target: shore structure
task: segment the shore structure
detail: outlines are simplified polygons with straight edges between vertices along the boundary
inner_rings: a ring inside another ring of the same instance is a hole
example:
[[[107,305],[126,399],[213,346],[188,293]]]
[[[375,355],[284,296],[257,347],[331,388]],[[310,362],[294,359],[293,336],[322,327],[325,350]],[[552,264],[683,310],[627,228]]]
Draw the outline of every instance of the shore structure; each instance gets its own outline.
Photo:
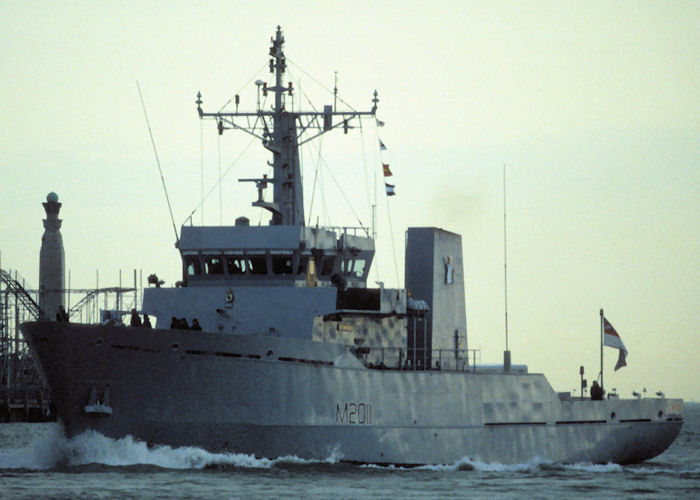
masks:
[[[36,295],[32,296],[25,288],[26,281],[17,273],[0,269],[0,422],[34,422],[55,420],[55,413],[52,408],[49,388],[32,356],[25,340],[19,330],[20,324],[26,321],[37,321],[40,317],[39,307],[35,300]]]
[[[65,281],[65,261],[60,230],[62,221],[57,217],[61,206],[55,193],[50,193],[43,205],[46,212],[40,257],[39,271],[42,287],[34,288],[15,270],[0,269],[0,422],[30,422],[56,420],[56,414],[53,408],[49,387],[28,347],[19,327],[25,321],[69,321],[69,318],[81,322],[99,322],[102,315],[108,313],[116,318],[114,322],[119,323],[130,304],[137,305],[136,270],[134,270],[134,288],[121,287],[121,270],[119,274],[120,287],[99,288],[97,282],[95,288],[62,288]],[[71,305],[71,294],[80,298]],[[40,301],[46,310],[39,308]]]
[[[56,321],[57,315],[62,313],[65,299],[65,256],[60,228],[62,221],[58,217],[61,206],[56,193],[50,192],[43,205],[47,217],[43,221],[44,230],[40,252],[39,287],[38,294],[33,295],[25,287],[24,279],[0,268],[0,354],[2,358],[0,373],[0,421],[26,421],[31,422],[55,420],[56,416],[52,406],[49,388],[19,331],[19,323],[31,320]]]
[[[43,234],[40,255],[39,304],[43,320],[55,321],[60,309],[65,307],[65,255],[61,231],[62,220],[57,217],[62,206],[56,193],[52,192],[47,195],[46,202],[42,204],[46,213],[46,218],[43,223],[45,229]]]

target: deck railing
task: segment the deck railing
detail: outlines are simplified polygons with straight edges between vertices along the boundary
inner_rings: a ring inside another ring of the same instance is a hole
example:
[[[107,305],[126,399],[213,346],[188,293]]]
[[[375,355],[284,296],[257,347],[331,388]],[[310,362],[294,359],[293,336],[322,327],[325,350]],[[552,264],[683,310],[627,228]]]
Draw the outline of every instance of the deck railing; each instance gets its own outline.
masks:
[[[425,349],[419,348],[411,349],[392,347],[349,346],[350,351],[368,368],[374,369],[428,371],[429,370],[458,371],[462,372],[474,371],[476,366],[480,361],[480,349]]]

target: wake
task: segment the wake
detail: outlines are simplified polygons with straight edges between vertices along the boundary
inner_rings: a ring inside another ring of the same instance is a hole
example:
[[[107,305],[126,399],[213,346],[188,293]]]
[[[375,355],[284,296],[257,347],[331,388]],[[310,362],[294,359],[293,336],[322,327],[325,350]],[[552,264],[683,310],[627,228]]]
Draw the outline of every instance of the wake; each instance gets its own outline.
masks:
[[[55,425],[42,435],[36,436],[28,445],[0,450],[0,469],[49,470],[72,468],[96,464],[113,467],[149,466],[167,469],[183,470],[220,469],[270,469],[275,468],[333,466],[342,461],[342,455],[336,448],[324,460],[307,460],[292,455],[273,459],[262,458],[240,453],[214,453],[195,447],[148,446],[146,442],[135,440],[131,435],[118,439],[109,438],[95,431],[88,431],[71,439],[65,437],[60,426]],[[443,471],[514,472],[558,471],[605,473],[621,472],[624,468],[617,464],[595,464],[589,463],[561,464],[535,459],[518,464],[484,463],[465,457],[453,464],[419,466],[415,467],[364,465],[359,467],[389,471]]]

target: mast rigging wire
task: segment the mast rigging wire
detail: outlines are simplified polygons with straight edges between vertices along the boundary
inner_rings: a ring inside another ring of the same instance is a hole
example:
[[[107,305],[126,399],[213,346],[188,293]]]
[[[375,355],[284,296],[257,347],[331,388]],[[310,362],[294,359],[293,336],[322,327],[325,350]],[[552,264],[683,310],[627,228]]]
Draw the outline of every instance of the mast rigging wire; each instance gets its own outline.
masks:
[[[398,264],[396,253],[396,248],[393,233],[393,228],[388,195],[385,189],[385,194],[384,198],[386,203],[388,223],[389,227],[389,235],[391,240],[392,250],[392,255],[394,263],[397,285],[400,286]],[[379,149],[379,159],[383,170],[384,158],[381,149]],[[376,143],[379,144],[381,140],[379,136],[379,132],[378,127],[375,126],[376,137],[377,141]],[[383,175],[383,171],[382,169],[381,177],[386,185],[386,180]],[[375,197],[377,196],[377,189],[375,183]],[[375,182],[377,175],[375,171]]]
[[[315,193],[316,185],[318,178],[318,169],[315,170],[314,180],[312,188],[310,204],[309,209],[309,218],[307,224],[307,226],[311,226],[311,215],[313,212],[313,208]]]
[[[395,272],[397,287],[401,286],[397,259],[396,256],[396,249],[393,234],[393,228],[391,215],[390,208],[390,203],[388,203],[388,196],[386,196],[387,200],[386,206],[387,208],[387,213],[389,228],[390,237],[394,262]]]
[[[185,219],[185,221],[190,220],[194,214],[202,205],[202,204],[220,184],[223,180],[242,157],[247,151],[256,139],[257,138],[253,137],[248,144],[240,153],[234,161],[228,168],[220,178],[216,184],[211,188],[200,202],[191,212]]]
[[[346,202],[348,207],[356,219],[362,229],[363,229],[367,232],[369,232],[354,209],[348,198],[346,194],[333,174],[330,168],[321,155],[319,148],[319,161],[325,166],[327,171],[336,185],[340,193],[343,197]]]
[[[370,209],[370,225],[373,226],[372,205],[370,197],[370,182],[368,172],[367,158],[366,155],[364,137],[364,128],[362,124],[362,120],[358,120],[359,122],[360,135],[362,156],[364,176],[365,178],[365,192],[367,204]],[[372,233],[374,229],[372,226]]]
[[[218,172],[219,180],[218,184],[219,188],[219,224],[223,226],[222,215],[222,185],[221,178],[222,180],[221,167],[221,136],[220,133],[217,137],[218,161]]]
[[[349,200],[331,171],[328,165],[322,157],[322,137],[318,149],[317,147],[318,155],[317,162],[315,166],[316,174],[314,180],[314,187],[312,191],[312,198],[309,216],[309,225],[311,224],[313,203],[317,181],[319,174],[323,174],[320,167],[322,161],[345,200],[348,206],[362,228],[369,233],[360,219]],[[301,110],[301,95],[303,95],[310,107],[317,112],[316,108],[306,93],[301,88],[300,79],[292,75],[291,69],[289,71],[290,77],[296,80],[299,91],[300,108]],[[329,223],[327,217],[328,211],[326,206],[325,193],[323,189],[319,189],[322,197],[323,213],[327,223]],[[320,83],[294,63],[294,66],[298,68],[323,88]],[[367,179],[366,168],[366,161],[364,157],[364,147],[363,150],[363,161],[365,161],[365,176]],[[360,128],[362,132],[361,120],[359,118]]]
[[[327,88],[302,68],[295,63],[288,57],[286,57],[287,62],[288,62],[314,81],[318,85],[327,92],[335,97],[342,103],[346,105],[351,111],[357,111],[352,106],[341,98],[337,96],[334,92]]]
[[[177,243],[179,239],[169,198],[166,186],[155,143],[145,105],[140,86],[137,79],[136,83],[145,118],[156,161],[163,187],[175,236]]]
[[[248,144],[223,174],[221,174],[219,165],[219,179],[206,194],[202,198],[199,203],[185,219],[185,221],[190,220],[194,214],[203,204],[217,187],[220,187],[224,179],[257,138],[253,136]],[[257,126],[258,120],[261,119],[257,116],[254,123],[254,127]],[[262,104],[263,108],[267,99],[266,97]],[[266,125],[263,119],[263,127],[267,126]],[[221,161],[219,151],[219,162]],[[220,205],[221,203],[221,193],[220,195]]]
[[[203,120],[200,120],[200,201],[204,202],[203,201],[204,195],[204,139],[203,124]],[[202,207],[201,214],[201,225],[204,225],[204,210]]]
[[[228,101],[220,108],[218,112],[221,113],[231,102],[235,97],[237,95],[241,93],[243,89],[245,89],[250,83],[268,64],[266,63],[259,68],[255,71],[253,75]]]
[[[315,199],[317,182],[319,180],[320,168],[319,170],[320,157],[320,153],[321,149],[319,146],[319,153],[318,158],[313,166],[314,166],[314,172],[315,172],[313,185],[312,189],[311,196],[309,211],[309,218],[308,225],[311,226],[311,222],[312,218],[314,202]],[[323,137],[318,140],[322,143]]]

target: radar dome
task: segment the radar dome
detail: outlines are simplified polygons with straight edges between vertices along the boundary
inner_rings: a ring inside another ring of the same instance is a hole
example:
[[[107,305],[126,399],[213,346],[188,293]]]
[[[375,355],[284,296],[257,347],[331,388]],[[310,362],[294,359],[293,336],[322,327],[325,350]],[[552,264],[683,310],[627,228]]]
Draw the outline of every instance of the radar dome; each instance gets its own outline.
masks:
[[[47,202],[51,202],[55,203],[58,202],[58,195],[54,192],[50,192],[47,196]]]

